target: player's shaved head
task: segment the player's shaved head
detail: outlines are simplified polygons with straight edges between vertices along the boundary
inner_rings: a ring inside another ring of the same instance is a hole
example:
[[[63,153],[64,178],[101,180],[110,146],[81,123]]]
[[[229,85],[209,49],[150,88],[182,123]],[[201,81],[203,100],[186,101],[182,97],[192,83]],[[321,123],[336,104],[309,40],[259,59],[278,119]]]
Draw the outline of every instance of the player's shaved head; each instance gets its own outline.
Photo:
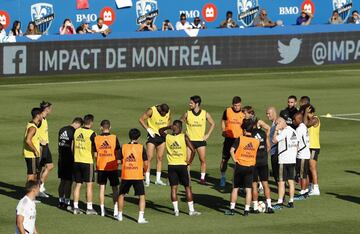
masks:
[[[271,106],[267,108],[266,113],[267,116],[270,121],[275,121],[277,117],[277,112],[275,107]]]

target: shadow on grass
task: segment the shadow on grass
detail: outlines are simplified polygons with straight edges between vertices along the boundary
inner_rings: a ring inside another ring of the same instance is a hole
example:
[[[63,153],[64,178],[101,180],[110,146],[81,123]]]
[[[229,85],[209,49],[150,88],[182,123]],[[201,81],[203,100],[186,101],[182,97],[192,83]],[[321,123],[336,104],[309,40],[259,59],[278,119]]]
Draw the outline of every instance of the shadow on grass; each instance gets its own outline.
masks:
[[[360,176],[360,172],[355,171],[351,170],[345,170],[345,172],[353,174]]]
[[[338,199],[339,199],[351,202],[356,204],[360,204],[360,197],[349,195],[342,195],[330,192],[325,193],[331,195],[332,195],[336,197]]]

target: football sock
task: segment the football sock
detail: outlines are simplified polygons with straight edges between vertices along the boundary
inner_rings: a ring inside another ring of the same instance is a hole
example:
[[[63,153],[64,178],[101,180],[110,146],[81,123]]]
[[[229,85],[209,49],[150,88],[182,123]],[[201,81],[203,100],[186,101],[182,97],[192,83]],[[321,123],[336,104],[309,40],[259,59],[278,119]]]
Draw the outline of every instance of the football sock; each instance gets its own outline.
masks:
[[[253,201],[253,206],[254,210],[258,210],[258,201]]]
[[[146,181],[150,181],[150,172],[146,172],[145,175],[145,179]]]
[[[173,201],[175,202],[172,202],[174,210],[175,211],[179,211],[178,206],[178,201]]]
[[[280,204],[282,204],[283,203],[283,199],[281,198],[279,198],[277,203]]]
[[[76,209],[80,208],[78,206],[78,202],[74,202],[73,205],[74,203],[74,208]]]
[[[268,207],[272,207],[271,203],[271,199],[266,199],[266,202]]]
[[[194,205],[193,201],[189,202],[188,203],[188,207],[190,212],[193,212],[194,210]]]
[[[160,181],[161,179],[161,172],[156,172],[156,181]]]
[[[201,173],[201,178],[202,180],[206,178],[205,177],[206,173]]]
[[[138,219],[140,220],[144,219],[144,211],[139,211],[139,214]]]
[[[92,210],[93,209],[92,202],[88,202],[87,204],[87,208],[88,210]]]
[[[100,206],[102,214],[103,213],[105,212],[105,208],[103,204],[101,205]]]
[[[230,209],[235,209],[236,203],[231,202],[230,205]]]
[[[250,209],[250,205],[245,205],[245,211],[249,211]]]
[[[290,198],[289,201],[291,203],[295,200],[292,198]]]

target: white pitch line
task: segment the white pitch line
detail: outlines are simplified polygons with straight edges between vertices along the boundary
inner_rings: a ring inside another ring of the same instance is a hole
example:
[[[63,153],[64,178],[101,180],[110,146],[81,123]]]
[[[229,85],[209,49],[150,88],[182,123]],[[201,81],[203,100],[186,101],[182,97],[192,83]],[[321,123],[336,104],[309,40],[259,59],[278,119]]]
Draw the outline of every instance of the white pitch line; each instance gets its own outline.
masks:
[[[96,83],[118,82],[133,81],[149,81],[160,80],[183,79],[198,78],[221,77],[239,77],[269,75],[280,75],[303,74],[326,73],[340,72],[344,73],[349,72],[353,73],[356,72],[360,72],[360,69],[341,69],[337,70],[306,71],[288,72],[257,72],[253,73],[227,74],[202,75],[178,76],[151,77],[151,78],[142,77],[138,78],[119,79],[99,80],[78,81],[60,82],[46,82],[38,83],[16,84],[10,84],[0,85],[0,88],[15,87],[34,86],[55,85],[69,85],[87,83],[87,84]]]
[[[340,117],[345,116],[355,116],[360,115],[360,113],[349,113],[345,114],[332,114],[332,116]]]
[[[328,117],[325,115],[323,115],[319,117],[321,117],[331,119],[347,120],[352,121],[360,121],[360,119],[351,118],[339,117],[336,116]]]

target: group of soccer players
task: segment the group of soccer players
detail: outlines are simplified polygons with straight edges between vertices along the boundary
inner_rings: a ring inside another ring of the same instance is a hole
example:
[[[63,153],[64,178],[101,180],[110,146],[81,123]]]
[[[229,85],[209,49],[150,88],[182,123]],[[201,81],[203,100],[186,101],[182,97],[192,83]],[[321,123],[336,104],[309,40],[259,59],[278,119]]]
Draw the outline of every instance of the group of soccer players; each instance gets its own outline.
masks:
[[[148,132],[146,147],[139,143],[141,134],[139,129],[135,128],[129,130],[129,142],[121,146],[116,135],[111,133],[111,124],[109,120],[101,120],[101,134],[96,134],[92,129],[94,122],[94,116],[90,114],[74,118],[71,124],[60,129],[58,135],[58,176],[61,181],[58,188],[59,198],[59,208],[69,209],[75,214],[80,214],[79,201],[82,183],[86,184],[87,215],[97,214],[92,205],[94,175],[96,170],[101,212],[101,216],[105,216],[104,198],[105,186],[109,180],[113,193],[114,211],[113,216],[121,222],[123,218],[124,197],[132,186],[139,197],[139,212],[138,223],[148,223],[144,217],[145,201],[145,187],[150,186],[150,176],[151,162],[156,151],[156,179],[154,184],[162,186],[168,185],[161,178],[163,156],[166,149],[168,165],[168,178],[171,189],[171,198],[175,217],[179,215],[177,192],[179,184],[184,186],[189,209],[189,215],[193,216],[202,214],[194,209],[189,170],[196,153],[200,160],[200,184],[206,184],[206,150],[207,140],[215,128],[215,122],[209,112],[201,108],[201,96],[191,96],[189,102],[189,110],[184,113],[179,120],[171,121],[171,112],[168,104],[161,104],[150,107],[139,118],[140,125]],[[320,150],[320,120],[315,114],[315,109],[310,103],[310,98],[305,96],[300,99],[300,106],[298,110],[296,96],[288,96],[288,107],[280,112],[280,118],[274,106],[266,109],[266,116],[272,122],[271,126],[256,117],[253,108],[249,106],[242,107],[242,99],[236,95],[232,100],[232,105],[225,109],[221,122],[222,135],[224,139],[220,169],[221,176],[219,186],[223,189],[226,185],[226,173],[228,162],[231,157],[235,164],[233,175],[230,209],[225,212],[226,215],[234,215],[236,202],[240,188],[245,194],[245,216],[252,212],[259,213],[258,193],[263,191],[266,199],[266,213],[274,213],[274,209],[280,209],[284,206],[285,184],[289,185],[289,199],[286,206],[290,208],[294,207],[294,200],[306,199],[310,195],[320,195],[317,177],[317,160]],[[51,153],[49,149],[48,127],[46,117],[51,113],[52,105],[48,102],[42,102],[39,108],[32,108],[32,120],[27,124],[24,140],[24,155],[27,167],[28,181],[40,180],[40,195],[46,197],[44,184],[50,171],[53,167]],[[272,174],[278,185],[278,202],[273,206],[271,202],[269,181],[268,153],[270,154]],[[295,182],[298,178],[301,189],[300,194],[295,196]],[[75,184],[73,194],[73,207],[70,202],[73,181]],[[118,168],[121,163],[121,177],[118,173]],[[187,131],[182,132],[184,123]],[[250,210],[251,202],[254,209]]]

